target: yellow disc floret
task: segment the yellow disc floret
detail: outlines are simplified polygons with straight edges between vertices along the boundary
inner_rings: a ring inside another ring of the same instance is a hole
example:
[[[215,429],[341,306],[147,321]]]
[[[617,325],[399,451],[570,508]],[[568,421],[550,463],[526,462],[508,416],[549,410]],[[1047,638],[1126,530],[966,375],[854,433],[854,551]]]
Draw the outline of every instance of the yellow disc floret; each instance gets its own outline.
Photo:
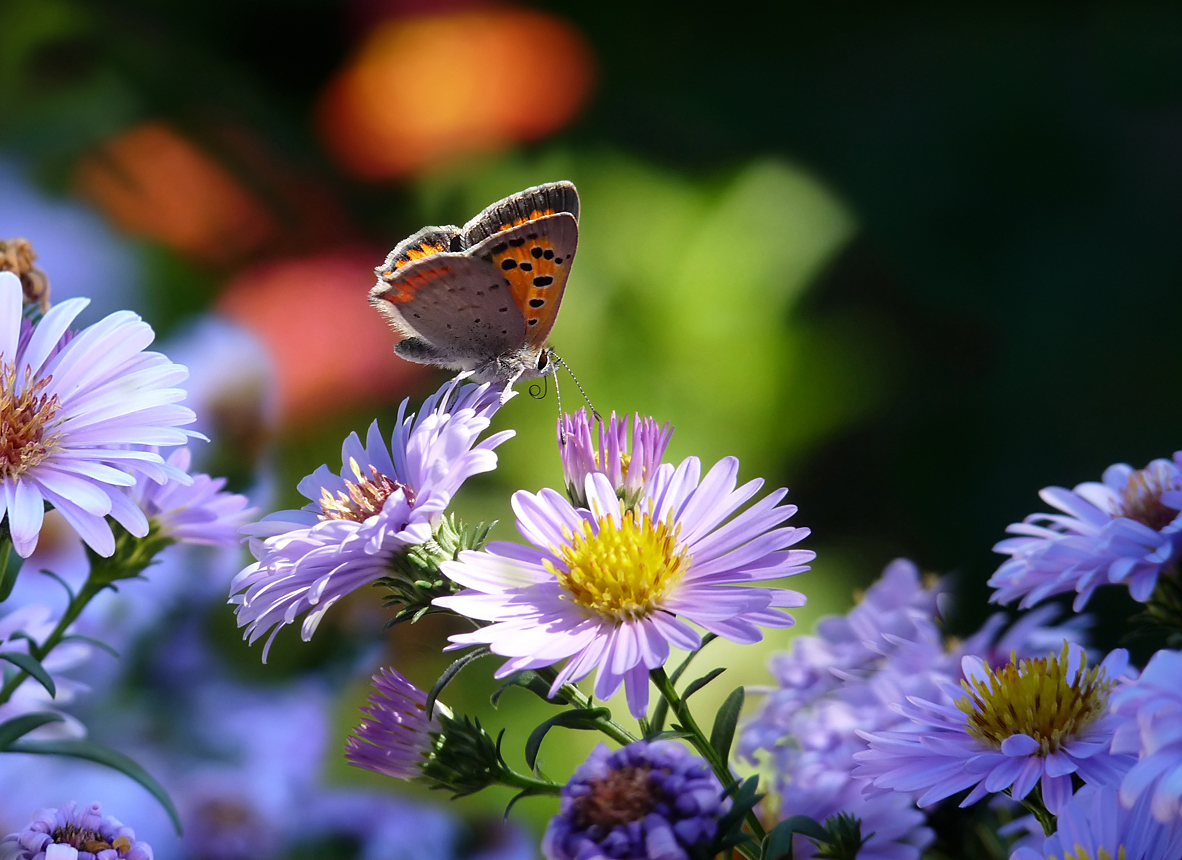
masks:
[[[1106,708],[1113,683],[1101,666],[1086,667],[1086,657],[1081,654],[1079,667],[1073,672],[1068,660],[1069,648],[1065,642],[1061,655],[1019,661],[1012,655],[1010,663],[996,671],[986,667],[987,679],[961,682],[968,695],[957,701],[956,706],[968,716],[967,731],[974,737],[996,748],[1012,735],[1025,734],[1037,741],[1044,756],[1055,752],[1099,718]]]
[[[545,567],[553,573],[575,603],[618,621],[637,619],[647,616],[682,578],[691,560],[688,550],[678,540],[680,526],[673,527],[662,521],[654,523],[649,514],[626,510],[618,523],[612,516],[605,516],[594,525],[587,521],[576,534],[566,532],[567,544],[552,551],[566,563],[566,571],[544,560]]]
[[[1094,857],[1090,851],[1077,844],[1072,851],[1065,852],[1062,860],[1126,860],[1126,850],[1123,844],[1118,847],[1116,857],[1103,847],[1099,848]],[[1057,860],[1057,858],[1052,857],[1051,860]]]

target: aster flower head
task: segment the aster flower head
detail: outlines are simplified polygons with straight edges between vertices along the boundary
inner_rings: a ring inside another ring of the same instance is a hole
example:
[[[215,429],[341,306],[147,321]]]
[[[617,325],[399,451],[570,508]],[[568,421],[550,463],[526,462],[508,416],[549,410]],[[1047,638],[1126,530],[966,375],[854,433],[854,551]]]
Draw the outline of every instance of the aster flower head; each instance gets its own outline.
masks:
[[[1156,459],[1141,471],[1120,463],[1105,470],[1102,481],[1079,484],[1072,490],[1052,486],[1039,493],[1043,500],[1062,513],[1030,515],[1025,521],[1007,527],[1008,532],[1020,536],[1001,541],[993,549],[1010,557],[994,574],[988,583],[997,590],[991,600],[1004,604],[1020,598],[1023,609],[1057,593],[1078,592],[1074,609],[1082,609],[1097,586],[1108,583],[1125,583],[1134,599],[1145,603],[1153,592],[1160,572],[1176,564],[1182,549],[1182,451],[1171,460]]]
[[[1116,789],[1112,786],[1084,785],[1057,815],[1057,832],[1045,838],[1040,849],[1025,844],[1011,855],[1010,860],[1163,860],[1182,856],[1182,825],[1162,825],[1150,815],[1148,799],[1144,797],[1130,808],[1119,803]]]
[[[624,683],[632,715],[645,716],[649,697],[649,670],[664,666],[672,646],[691,651],[701,646],[701,636],[686,621],[733,641],[750,644],[763,638],[759,627],[784,628],[794,621],[778,609],[804,605],[804,595],[786,589],[755,587],[750,584],[804,572],[815,553],[789,548],[808,535],[808,529],[781,526],[797,508],[780,504],[787,490],[777,490],[740,513],[734,515],[762,486],[760,479],[736,488],[738,461],[730,457],[719,462],[703,478],[698,458],[689,458],[678,467],[661,465],[633,509],[626,509],[605,473],[590,473],[584,483],[590,509],[575,508],[566,498],[549,488],[536,494],[520,491],[512,497],[519,531],[532,546],[495,542],[480,552],[462,552],[456,561],[442,564],[444,573],[466,589],[458,595],[436,598],[435,604],[490,623],[474,632],[450,636],[453,648],[486,643],[494,653],[510,658],[497,670],[497,677],[568,660],[553,682],[552,696],[563,683],[580,679],[598,667],[594,695],[608,700]]]
[[[323,466],[299,483],[299,491],[311,501],[303,509],[278,512],[242,530],[253,537],[249,545],[257,561],[234,577],[231,601],[238,604],[238,623],[251,643],[271,630],[263,660],[278,629],[307,612],[301,634],[307,642],[329,608],[344,596],[389,574],[391,564],[399,554],[430,539],[457,491],[470,476],[496,468],[495,447],[514,434],[507,430],[478,441],[499,405],[499,394],[486,385],[458,385],[452,380],[425,401],[418,414],[406,415],[407,400],[401,404],[396,429],[387,447],[375,421],[369,428],[365,444],[353,433],[344,441],[340,474]]]
[[[543,840],[542,851],[548,860],[685,860],[712,856],[710,849],[718,832],[719,820],[730,806],[708,764],[674,741],[637,741],[613,752],[600,744],[577,770],[562,791],[560,812],[550,821]]]
[[[914,724],[901,731],[859,732],[870,748],[853,756],[858,765],[853,776],[871,781],[873,787],[919,794],[918,805],[925,806],[966,789],[972,789],[960,806],[968,806],[988,794],[1009,790],[1015,799],[1022,799],[1038,784],[1047,809],[1055,815],[1071,797],[1073,773],[1090,784],[1116,783],[1132,763],[1131,757],[1112,755],[1108,750],[1118,719],[1108,708],[1111,689],[1127,669],[1127,652],[1115,649],[1099,666],[1089,666],[1083,648],[1065,641],[1060,655],[1017,660],[996,671],[978,657],[963,657],[961,687],[945,685],[946,701],[930,701],[915,697],[897,710]]]
[[[186,377],[186,369],[157,353],[143,351],[155,338],[151,328],[132,312],[116,312],[73,336],[68,329],[89,301],[75,298],[55,305],[34,326],[23,316],[21,284],[13,274],[0,271],[0,421],[5,429],[0,445],[0,505],[17,552],[26,559],[36,547],[46,503],[55,507],[90,547],[101,556],[111,556],[115,547],[114,536],[105,518],[108,514],[137,538],[148,533],[148,520],[123,491],[142,476],[154,481],[188,481],[187,476],[142,446],[184,444],[190,434],[178,428],[195,420],[192,411],[178,404],[185,393],[174,386]]]
[[[1122,720],[1113,737],[1112,752],[1133,754],[1139,758],[1120,785],[1120,798],[1126,807],[1132,807],[1142,797],[1148,798],[1152,814],[1160,823],[1182,823],[1182,734],[1178,731],[1182,723],[1182,652],[1163,650],[1155,654],[1136,683],[1124,686],[1113,693],[1113,710]]]
[[[373,688],[367,704],[362,710],[366,717],[346,743],[346,757],[351,765],[396,778],[407,780],[418,778],[434,743],[433,735],[438,735],[442,729],[436,713],[426,714],[427,695],[395,670],[386,668],[373,677]],[[447,715],[451,715],[442,704],[437,702],[434,708]]]
[[[104,817],[99,802],[77,811],[73,801],[58,809],[42,809],[24,830],[9,835],[0,841],[0,857],[4,860],[153,860],[153,851],[147,843],[135,839],[134,831],[112,817]]]
[[[654,418],[638,415],[617,417],[614,410],[605,425],[598,413],[592,418],[584,407],[573,414],[564,414],[559,420],[558,435],[560,452],[568,495],[577,506],[586,507],[588,503],[584,491],[587,475],[596,472],[605,474],[627,507],[633,507],[639,499],[647,482],[656,472],[674,429],[667,423],[661,427]],[[631,448],[628,437],[629,425],[631,429]]]
[[[247,507],[248,501],[245,496],[222,491],[227,479],[200,474],[190,475],[187,482],[171,481],[161,484],[141,478],[129,492],[132,499],[165,538],[181,543],[228,547],[238,543],[240,526],[255,512]],[[188,475],[192,460],[191,452],[186,446],[173,451],[166,460],[167,464]]]

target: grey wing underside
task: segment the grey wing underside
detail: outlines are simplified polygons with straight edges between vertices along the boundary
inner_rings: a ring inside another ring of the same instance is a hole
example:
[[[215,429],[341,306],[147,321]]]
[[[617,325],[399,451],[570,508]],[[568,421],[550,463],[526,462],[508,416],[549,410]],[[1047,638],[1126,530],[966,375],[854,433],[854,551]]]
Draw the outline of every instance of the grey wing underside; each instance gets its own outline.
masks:
[[[465,366],[518,350],[525,340],[525,321],[513,300],[508,282],[495,268],[485,261],[459,253],[441,253],[405,264],[390,281],[380,281],[370,294],[370,301],[402,335],[427,343],[431,350],[409,343],[397,352],[408,359],[449,366]]]

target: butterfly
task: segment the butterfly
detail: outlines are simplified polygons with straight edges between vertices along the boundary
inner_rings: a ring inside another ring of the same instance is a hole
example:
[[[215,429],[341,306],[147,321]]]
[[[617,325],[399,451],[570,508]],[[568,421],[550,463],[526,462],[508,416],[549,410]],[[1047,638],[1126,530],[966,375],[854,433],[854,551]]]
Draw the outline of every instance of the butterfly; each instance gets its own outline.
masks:
[[[516,381],[554,374],[557,358],[546,342],[555,322],[577,246],[579,199],[574,184],[563,181],[532,187],[494,203],[463,226],[426,227],[398,244],[375,271],[378,281],[369,293],[369,301],[404,338],[394,346],[395,353],[406,360],[456,370],[478,382],[490,382],[510,388]]]

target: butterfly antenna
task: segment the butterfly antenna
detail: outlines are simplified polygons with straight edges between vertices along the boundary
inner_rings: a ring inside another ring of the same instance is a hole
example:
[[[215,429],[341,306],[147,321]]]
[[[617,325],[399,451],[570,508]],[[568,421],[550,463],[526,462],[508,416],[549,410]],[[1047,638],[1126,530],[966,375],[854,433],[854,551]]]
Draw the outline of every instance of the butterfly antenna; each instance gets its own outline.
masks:
[[[567,441],[567,435],[565,429],[565,423],[561,400],[560,388],[557,374],[553,374],[555,381],[556,398],[558,409],[558,417],[559,427],[560,443],[564,448]]]
[[[584,398],[593,416],[598,420],[602,420],[600,415],[591,402],[585,390],[567,363],[559,356],[552,351],[552,355],[555,361],[562,365],[570,375]],[[556,392],[557,390],[557,376],[556,378]]]

